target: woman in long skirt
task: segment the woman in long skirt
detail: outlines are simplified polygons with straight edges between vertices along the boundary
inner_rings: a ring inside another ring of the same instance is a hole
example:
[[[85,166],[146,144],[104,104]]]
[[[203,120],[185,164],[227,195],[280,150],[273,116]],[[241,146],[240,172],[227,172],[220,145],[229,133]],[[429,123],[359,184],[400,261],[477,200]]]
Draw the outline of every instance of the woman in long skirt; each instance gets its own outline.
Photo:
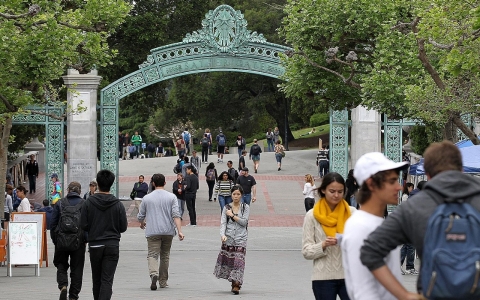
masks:
[[[220,233],[222,244],[220,252],[218,256],[214,271],[214,275],[220,279],[226,279],[232,283],[232,287],[231,292],[237,295],[243,283],[243,279],[245,264],[245,258],[248,235],[247,227],[249,216],[249,205],[241,203],[243,193],[243,189],[239,186],[232,187],[232,203],[224,206],[222,213]]]

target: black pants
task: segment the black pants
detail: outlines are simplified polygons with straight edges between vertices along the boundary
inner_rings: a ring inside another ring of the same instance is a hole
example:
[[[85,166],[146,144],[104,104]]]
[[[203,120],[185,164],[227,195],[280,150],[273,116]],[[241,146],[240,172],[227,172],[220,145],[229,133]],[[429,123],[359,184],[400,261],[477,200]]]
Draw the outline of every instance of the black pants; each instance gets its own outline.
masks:
[[[415,255],[415,249],[412,244],[404,244],[401,249],[401,267],[403,264],[406,257],[406,270],[409,270],[414,269]]]
[[[210,181],[208,180],[206,181],[208,186],[209,192],[208,190],[209,196],[209,198],[207,198],[211,201],[212,200],[213,192],[215,184],[215,181]]]
[[[70,266],[70,279],[71,279],[69,291],[69,298],[78,299],[82,287],[83,273],[85,258],[85,244],[82,244],[78,250],[72,251],[63,251],[55,249],[54,258],[53,262],[57,270],[57,278],[58,288],[60,289],[65,286],[68,286],[68,270]],[[70,263],[68,262],[70,257]]]
[[[207,145],[207,147],[203,147],[202,145],[202,162],[208,162],[208,155],[209,149]]]
[[[112,296],[112,289],[114,277],[119,258],[119,246],[110,246],[97,247],[89,247],[93,287],[93,294],[94,300],[110,300]]]
[[[306,212],[307,212],[314,207],[315,202],[314,198],[305,198],[305,203],[304,201]]]
[[[4,222],[8,222],[10,221],[10,213],[4,212],[4,218],[5,220],[3,221],[2,219],[1,224],[1,228],[5,229],[5,225]]]
[[[195,208],[196,194],[187,193],[186,195],[185,193],[185,198],[188,212],[189,214],[190,220],[190,224],[192,225],[196,225],[196,212]]]
[[[29,185],[30,193],[35,192],[36,190],[36,176],[34,175],[28,175],[29,181]]]

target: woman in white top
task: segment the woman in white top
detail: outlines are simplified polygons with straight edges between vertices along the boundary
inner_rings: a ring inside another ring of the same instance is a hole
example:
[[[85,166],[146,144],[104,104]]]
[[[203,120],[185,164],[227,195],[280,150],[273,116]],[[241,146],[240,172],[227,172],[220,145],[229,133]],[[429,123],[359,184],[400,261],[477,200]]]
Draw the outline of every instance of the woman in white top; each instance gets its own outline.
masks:
[[[304,202],[306,211],[307,212],[311,209],[312,209],[315,203],[315,192],[316,186],[314,182],[314,180],[311,174],[306,174],[305,177],[305,183],[303,191],[303,194],[305,198]]]
[[[30,203],[28,199],[26,196],[27,191],[25,187],[23,186],[18,186],[16,189],[18,198],[23,199],[17,209],[19,213],[20,212],[31,212]]]
[[[343,198],[345,194],[345,182],[342,176],[334,171],[324,176],[322,183],[318,191],[320,193],[321,199],[315,204],[313,208],[306,213],[303,226],[302,247],[302,253],[305,259],[313,260],[313,271],[311,276],[313,292],[316,300],[336,300],[338,295],[341,300],[350,300],[346,290],[344,270],[342,262],[342,255],[339,243],[338,236],[343,234],[345,224],[347,220],[356,209],[350,206]]]
[[[409,199],[410,194],[412,191],[414,187],[414,184],[409,182],[407,183],[406,183],[403,190],[402,201],[402,202],[407,201],[408,197]]]

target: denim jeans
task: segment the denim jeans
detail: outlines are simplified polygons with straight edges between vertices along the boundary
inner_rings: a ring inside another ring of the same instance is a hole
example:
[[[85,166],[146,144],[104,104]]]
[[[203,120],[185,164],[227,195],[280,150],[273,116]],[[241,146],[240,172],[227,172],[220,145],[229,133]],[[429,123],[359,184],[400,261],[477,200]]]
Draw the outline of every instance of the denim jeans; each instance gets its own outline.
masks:
[[[139,157],[140,153],[140,149],[141,145],[135,145],[136,151],[135,156],[136,154],[137,159]]]
[[[147,258],[150,277],[151,276],[157,275],[160,286],[164,286],[167,284],[168,278],[169,259],[171,246],[172,246],[173,236],[169,235],[161,235],[155,236],[147,237],[147,245],[148,249]]]
[[[270,152],[274,151],[274,146],[273,139],[267,139],[268,152]]]
[[[243,148],[238,148],[238,153],[239,159],[242,155]]]
[[[344,279],[339,279],[335,280],[320,280],[312,281],[312,287],[314,294],[316,300],[336,300],[338,295],[341,300],[348,300],[350,299],[347,293],[346,287]]]
[[[244,194],[242,197],[241,202],[242,200],[242,204],[243,203],[250,205],[251,199],[252,198],[251,194]]]
[[[223,209],[225,205],[231,203],[232,201],[232,200],[231,196],[224,196],[220,195],[219,194],[218,199],[220,205],[221,213],[223,212]]]
[[[94,300],[110,300],[112,295],[112,290],[114,277],[119,258],[119,246],[106,245],[108,246],[94,247],[89,247],[92,276],[93,294]]]
[[[177,198],[179,209],[180,217],[183,218],[183,216],[185,208],[185,200],[181,199],[179,199]]]
[[[406,270],[409,270],[414,269],[415,254],[415,250],[412,244],[404,244],[401,249],[401,267],[406,257]]]
[[[319,165],[319,177],[323,178],[323,176],[324,176],[328,173],[329,163],[327,160],[320,160]]]
[[[82,286],[83,274],[85,258],[85,244],[82,244],[78,250],[72,251],[60,251],[55,249],[53,262],[57,270],[57,278],[58,288],[60,289],[64,286],[70,286],[69,290],[69,297],[72,299],[78,299]],[[70,267],[70,285],[68,283],[68,270]]]

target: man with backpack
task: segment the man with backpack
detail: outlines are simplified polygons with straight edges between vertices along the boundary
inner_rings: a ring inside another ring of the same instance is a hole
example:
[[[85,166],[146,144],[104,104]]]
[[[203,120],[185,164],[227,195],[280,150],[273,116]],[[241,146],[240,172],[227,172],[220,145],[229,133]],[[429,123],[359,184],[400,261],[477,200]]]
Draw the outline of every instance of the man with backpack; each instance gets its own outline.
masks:
[[[202,162],[208,162],[209,149],[210,145],[210,137],[209,139],[207,133],[205,133],[203,137],[200,141],[200,143],[202,150]]]
[[[257,173],[259,165],[260,159],[260,155],[262,152],[262,150],[258,143],[257,139],[254,139],[254,143],[251,147],[250,149],[250,153],[249,157],[252,161],[253,159],[254,167],[254,173]]]
[[[59,300],[78,299],[82,286],[83,273],[85,257],[86,242],[84,232],[81,228],[81,217],[84,201],[81,196],[81,184],[77,182],[73,181],[68,186],[66,197],[58,201],[54,207],[51,219],[50,228],[50,234],[55,247],[54,258],[53,262],[57,270],[57,281],[60,292]],[[68,270],[70,266],[70,276],[71,280],[69,290],[67,290],[68,284]],[[48,204],[48,199],[45,203]]]
[[[223,133],[221,129],[218,136],[217,134],[216,140],[217,142],[217,155],[218,159],[217,162],[219,163],[223,163],[223,156],[225,152],[226,141],[226,137]]]
[[[186,151],[186,155],[190,154],[190,146],[191,134],[189,133],[188,128],[185,128],[184,132],[182,134],[183,139],[185,143]]]
[[[233,163],[230,159],[227,163],[228,171],[227,171],[231,180],[234,182],[236,182],[239,176],[239,174],[237,170],[233,167]]]
[[[407,243],[413,244],[422,263],[416,289],[428,299],[480,299],[480,287],[477,283],[480,271],[480,259],[477,254],[480,250],[480,223],[480,182],[477,178],[462,173],[463,166],[461,154],[458,148],[449,141],[431,144],[424,153],[424,169],[429,180],[424,189],[401,205],[366,239],[360,253],[361,261],[373,274],[380,283],[398,299],[416,299],[403,286],[394,277],[383,259],[397,246]],[[465,218],[466,213],[471,216]]]

